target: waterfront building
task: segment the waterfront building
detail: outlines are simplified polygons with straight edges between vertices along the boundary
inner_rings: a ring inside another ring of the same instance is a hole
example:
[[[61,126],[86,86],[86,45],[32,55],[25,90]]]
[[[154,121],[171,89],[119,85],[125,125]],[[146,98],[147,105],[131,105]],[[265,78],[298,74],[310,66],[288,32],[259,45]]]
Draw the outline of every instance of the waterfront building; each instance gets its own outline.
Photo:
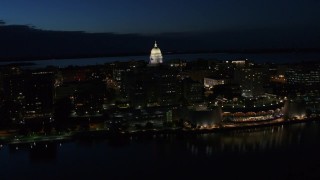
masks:
[[[264,85],[269,81],[267,74],[268,70],[266,67],[254,67],[246,66],[248,67],[240,68],[236,68],[234,72],[234,81],[236,84],[240,84],[240,85],[242,89],[242,96],[247,97],[252,97],[259,96],[265,93],[264,89]]]
[[[222,120],[222,112],[220,107],[216,106],[217,107],[212,107],[210,110],[206,109],[190,109],[189,111],[189,115],[190,121],[195,127],[202,128],[207,128],[218,125]]]
[[[284,114],[286,119],[302,119],[306,117],[306,104],[305,100],[301,99],[288,99],[290,100],[286,100],[284,107]]]

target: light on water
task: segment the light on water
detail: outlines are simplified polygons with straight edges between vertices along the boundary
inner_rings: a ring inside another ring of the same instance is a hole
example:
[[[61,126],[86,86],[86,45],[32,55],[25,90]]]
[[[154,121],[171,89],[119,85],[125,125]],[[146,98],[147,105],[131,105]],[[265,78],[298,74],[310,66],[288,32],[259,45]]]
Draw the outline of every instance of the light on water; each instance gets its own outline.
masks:
[[[36,171],[40,163],[42,170],[37,172],[37,177],[50,178],[48,171],[55,172],[55,179],[64,179],[68,177],[76,178],[88,178],[107,177],[112,179],[133,178],[145,177],[150,178],[157,174],[159,178],[165,178],[167,174],[177,178],[204,178],[199,173],[204,171],[211,172],[214,168],[217,178],[234,178],[236,174],[243,173],[250,169],[254,179],[259,177],[267,168],[270,176],[276,179],[293,177],[291,172],[299,171],[306,174],[320,169],[316,164],[320,162],[318,154],[320,150],[320,123],[309,123],[307,126],[299,124],[284,126],[238,131],[232,131],[224,133],[216,133],[199,135],[191,134],[164,134],[150,137],[140,136],[121,138],[113,138],[102,140],[79,140],[61,143],[47,143],[22,147],[9,145],[0,151],[0,158],[8,159],[1,163],[0,167],[6,167],[7,171],[1,171],[5,178],[10,179],[20,178],[25,172],[28,177],[36,177],[31,173]],[[304,164],[306,168],[296,169],[295,165]],[[160,167],[162,172],[168,172],[163,174],[158,172]],[[185,170],[180,172],[181,166]],[[310,169],[313,166],[318,168]],[[70,170],[70,166],[75,167]]]

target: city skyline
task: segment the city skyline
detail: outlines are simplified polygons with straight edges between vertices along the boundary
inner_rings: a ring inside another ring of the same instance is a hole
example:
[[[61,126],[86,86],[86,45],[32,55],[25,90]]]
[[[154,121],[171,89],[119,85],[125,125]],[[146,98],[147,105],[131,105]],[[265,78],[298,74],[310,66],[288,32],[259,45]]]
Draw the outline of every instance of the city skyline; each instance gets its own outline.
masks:
[[[304,49],[315,49],[317,52],[320,48],[320,27],[319,23],[320,19],[320,1],[316,0],[302,1],[298,0],[288,1],[275,1],[259,2],[248,0],[239,2],[234,0],[222,1],[218,0],[212,1],[170,1],[166,0],[154,2],[145,0],[133,1],[126,0],[118,1],[58,1],[27,1],[16,0],[2,2],[0,9],[0,59],[42,59],[80,57],[91,57],[130,54],[145,54],[152,43],[156,40],[162,43],[162,53],[181,52],[207,52],[236,50],[236,51],[264,49],[291,49],[295,50]]]
[[[320,175],[320,102],[320,0],[284,0],[280,1],[228,0],[151,1],[147,0],[70,0],[66,1],[32,0],[3,0],[0,5],[0,160],[0,179],[32,179],[39,177],[43,179],[209,179],[319,179]]]
[[[156,40],[161,43],[163,53],[178,53],[217,52],[280,52],[304,52],[309,51],[318,52],[320,48],[320,37],[319,30],[312,28],[296,28],[289,32],[284,29],[262,29],[241,31],[241,32],[234,31],[214,33],[210,32],[204,33],[165,33],[153,35],[129,34],[101,33],[89,33],[78,31],[50,31],[38,29],[27,25],[9,25],[2,22],[0,25],[0,36],[1,40],[0,49],[0,61],[21,60],[46,59],[75,58],[113,56],[122,55],[138,55],[147,54],[151,45]]]

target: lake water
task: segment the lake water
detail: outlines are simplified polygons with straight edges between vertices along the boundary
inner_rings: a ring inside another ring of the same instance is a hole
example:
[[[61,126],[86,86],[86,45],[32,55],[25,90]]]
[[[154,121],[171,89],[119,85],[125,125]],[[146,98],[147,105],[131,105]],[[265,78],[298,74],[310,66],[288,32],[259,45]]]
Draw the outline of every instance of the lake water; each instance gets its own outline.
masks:
[[[187,60],[188,61],[200,59],[213,60],[227,60],[248,59],[258,63],[272,62],[277,63],[288,63],[304,61],[320,61],[320,53],[277,53],[259,54],[249,53],[251,54],[245,53],[240,54],[238,53],[207,53],[205,54],[164,54],[164,61],[168,60],[177,59]],[[48,66],[54,66],[63,68],[69,66],[76,66],[99,65],[115,61],[120,61],[141,60],[148,61],[150,56],[146,55],[144,56],[135,56],[113,57],[92,58],[72,59],[63,59],[55,60],[57,59],[49,60],[27,61],[25,62],[35,63],[36,65],[31,68],[42,68]],[[0,65],[8,64],[13,62],[0,62]]]
[[[305,123],[286,126],[272,127],[247,131],[196,135],[162,135],[147,137],[138,137],[118,139],[78,140],[54,144],[49,144],[46,148],[43,143],[32,148],[28,146],[17,150],[15,147],[5,145],[0,150],[0,180],[23,179],[140,179],[202,179],[206,178],[215,179],[297,179],[320,178],[320,122]]]

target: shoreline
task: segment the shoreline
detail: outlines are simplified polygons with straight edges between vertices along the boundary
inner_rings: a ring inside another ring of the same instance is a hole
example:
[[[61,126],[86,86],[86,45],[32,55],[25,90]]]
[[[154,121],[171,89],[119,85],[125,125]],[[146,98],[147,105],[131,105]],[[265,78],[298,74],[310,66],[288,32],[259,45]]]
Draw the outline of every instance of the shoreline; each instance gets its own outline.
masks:
[[[148,138],[149,137],[153,137],[159,135],[169,134],[186,135],[206,134],[217,133],[223,133],[239,131],[244,131],[254,129],[260,129],[270,127],[288,126],[296,124],[315,122],[320,121],[319,117],[314,117],[316,118],[311,118],[299,120],[294,120],[274,122],[262,124],[251,124],[238,126],[226,127],[221,127],[201,129],[188,129],[184,128],[164,129],[148,129],[133,131],[125,131],[113,132],[109,130],[102,130],[86,131],[72,132],[68,134],[61,135],[57,135],[39,136],[37,138],[29,139],[23,139],[29,137],[24,136],[17,138],[16,137],[17,134],[12,134],[9,138],[5,139],[2,137],[0,141],[1,145],[13,145],[20,146],[33,144],[38,143],[59,143],[67,141],[84,140],[96,140],[111,138],[126,138],[139,137],[143,136]]]

